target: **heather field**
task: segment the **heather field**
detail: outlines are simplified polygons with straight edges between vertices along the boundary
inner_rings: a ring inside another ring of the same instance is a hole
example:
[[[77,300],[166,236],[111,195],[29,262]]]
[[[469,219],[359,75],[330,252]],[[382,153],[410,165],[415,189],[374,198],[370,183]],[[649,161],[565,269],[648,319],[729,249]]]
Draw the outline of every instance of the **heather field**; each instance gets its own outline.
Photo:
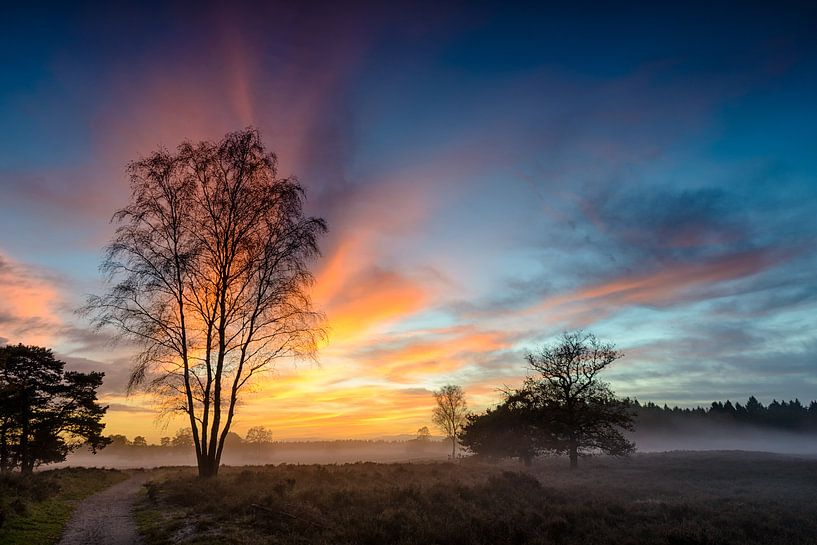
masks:
[[[587,544],[817,544],[817,458],[738,452],[679,452],[662,454],[644,454],[622,459],[602,457],[582,459],[578,470],[570,473],[564,458],[539,459],[530,469],[512,463],[495,465],[476,462],[318,465],[295,465],[224,467],[216,480],[198,480],[192,467],[159,469],[138,503],[137,519],[149,545],[178,543],[273,544]]]

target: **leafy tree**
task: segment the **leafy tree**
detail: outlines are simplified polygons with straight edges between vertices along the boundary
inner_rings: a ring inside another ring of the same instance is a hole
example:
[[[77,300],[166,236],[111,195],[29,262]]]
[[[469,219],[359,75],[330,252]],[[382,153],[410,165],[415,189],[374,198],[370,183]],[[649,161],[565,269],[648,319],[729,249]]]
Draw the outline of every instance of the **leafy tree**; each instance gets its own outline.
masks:
[[[254,426],[249,429],[246,435],[246,442],[256,445],[260,445],[272,443],[273,435],[272,431],[267,429],[263,426]]]
[[[144,447],[148,446],[146,438],[142,436],[135,436],[133,440],[132,445],[136,447]]]
[[[510,394],[508,402],[515,410],[529,415],[541,434],[542,448],[549,451],[568,454],[571,468],[577,468],[579,453],[598,451],[613,455],[625,455],[634,451],[634,445],[624,437],[620,430],[631,430],[633,426],[629,403],[617,399],[607,384],[599,380],[598,374],[623,356],[612,344],[600,342],[592,333],[578,331],[563,334],[559,341],[527,354],[526,359],[532,374],[526,378],[522,388]]]
[[[465,399],[464,392],[460,386],[456,385],[446,385],[434,393],[436,405],[432,413],[432,421],[436,427],[442,431],[452,442],[452,459],[456,459],[456,453],[458,438],[463,426],[466,422],[467,406]]]
[[[468,414],[466,423],[463,428],[460,439],[461,444],[477,455],[492,459],[504,458],[508,457],[517,458],[529,466],[533,459],[542,449],[540,435],[531,414],[508,400],[493,409],[488,409],[484,414]]]
[[[273,435],[272,431],[267,429],[263,426],[254,426],[248,430],[245,438],[247,443],[253,446],[256,456],[261,456],[263,450],[273,443]]]
[[[305,193],[297,179],[278,177],[276,156],[267,152],[257,131],[249,129],[226,135],[220,142],[183,143],[174,154],[162,149],[129,164],[131,203],[113,215],[118,226],[103,263],[111,284],[107,294],[89,299],[86,309],[99,327],[110,326],[143,347],[130,378],[129,390],[143,388],[158,395],[164,411],[180,411],[188,416],[200,477],[216,475],[241,394],[253,378],[283,357],[314,357],[322,331],[318,325],[323,316],[312,309],[308,288],[313,278],[307,265],[318,253],[318,238],[327,230],[324,220],[303,215]]]
[[[86,444],[95,452],[110,442],[101,435],[105,425],[101,421],[107,409],[97,403],[96,389],[102,384],[103,372],[80,373],[64,370],[65,363],[55,358],[51,350],[45,348],[21,345],[0,347],[0,446],[0,470],[7,472],[18,467],[23,474],[29,474],[38,465],[66,460],[68,453]]]
[[[194,443],[194,438],[193,433],[191,428],[181,428],[177,430],[175,436],[171,440],[171,446],[175,447],[186,448],[190,448]]]
[[[417,430],[415,438],[408,441],[406,445],[410,451],[420,453],[425,452],[431,447],[431,432],[427,426],[423,426]]]
[[[131,444],[131,443],[125,435],[115,434],[107,437],[110,448],[117,449],[126,447]]]
[[[170,437],[165,436],[160,438],[160,446],[163,447],[168,447],[172,446],[171,441],[172,441]]]

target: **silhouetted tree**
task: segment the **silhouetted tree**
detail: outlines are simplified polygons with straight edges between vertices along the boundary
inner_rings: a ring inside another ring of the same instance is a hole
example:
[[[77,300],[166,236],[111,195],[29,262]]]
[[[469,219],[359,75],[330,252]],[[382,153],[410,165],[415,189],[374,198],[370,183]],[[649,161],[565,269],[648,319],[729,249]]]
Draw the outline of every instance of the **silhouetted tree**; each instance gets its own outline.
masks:
[[[434,393],[436,405],[432,413],[432,421],[452,442],[452,459],[456,459],[456,452],[457,444],[460,432],[466,421],[467,407],[463,390],[459,385],[446,385]]]
[[[516,410],[531,415],[542,435],[542,448],[555,452],[568,454],[571,468],[577,467],[578,457],[582,452],[599,451],[613,455],[624,455],[634,451],[634,445],[624,437],[620,430],[632,430],[632,416],[627,402],[617,399],[607,384],[599,380],[598,374],[622,356],[612,344],[600,342],[592,333],[578,331],[563,334],[559,341],[527,354],[526,359],[533,374],[527,377],[521,389],[510,393],[507,403]]]
[[[133,440],[132,445],[136,447],[147,447],[148,445],[145,437],[141,436],[135,436]]]
[[[272,442],[273,435],[271,430],[266,429],[264,426],[257,426],[249,428],[245,439],[249,444],[258,445],[268,444]]]
[[[175,447],[179,447],[188,448],[194,445],[194,436],[191,428],[181,428],[177,430],[175,435],[171,440],[171,446]]]
[[[245,439],[247,443],[251,445],[253,448],[255,455],[260,457],[263,450],[272,444],[273,436],[272,431],[267,429],[263,426],[256,426],[250,428],[247,432]]]
[[[417,430],[416,441],[422,443],[426,443],[430,442],[431,436],[430,431],[427,426],[423,426]]]
[[[24,474],[32,473],[34,467],[46,463],[63,461],[71,451],[87,444],[94,452],[110,442],[101,435],[105,425],[100,421],[108,408],[97,404],[96,389],[102,384],[103,372],[82,373],[63,370],[65,363],[55,358],[50,349],[21,345],[0,347],[0,470],[7,471],[17,468]]]
[[[706,408],[699,407],[689,408],[670,407],[665,404],[662,408],[649,401],[642,405],[635,402],[636,418],[639,428],[646,429],[672,428],[677,423],[693,419],[697,422],[711,422],[719,424],[737,424],[804,432],[817,431],[817,402],[812,401],[807,407],[797,399],[789,401],[772,401],[767,408],[752,395],[745,404],[715,401]]]
[[[182,143],[174,154],[162,149],[128,165],[132,201],[113,216],[119,227],[108,248],[102,269],[108,273],[111,287],[106,295],[89,299],[86,309],[99,327],[110,326],[143,347],[129,381],[129,390],[143,387],[164,399],[163,410],[184,412],[189,419],[200,477],[216,475],[240,394],[251,379],[281,357],[313,357],[323,332],[318,326],[321,316],[313,310],[307,288],[313,280],[307,264],[318,252],[318,238],[327,230],[324,220],[303,215],[304,191],[297,179],[278,177],[276,156],[266,151],[257,131],[250,129],[229,134],[219,142]]]
[[[113,449],[117,449],[126,447],[130,445],[131,443],[125,435],[118,434],[114,434],[107,437],[109,448]]]
[[[477,455],[492,459],[511,457],[517,458],[526,465],[530,465],[534,457],[542,451],[541,433],[537,428],[536,415],[508,399],[513,394],[509,394],[507,399],[498,406],[481,414],[469,414],[460,437],[461,444]]]

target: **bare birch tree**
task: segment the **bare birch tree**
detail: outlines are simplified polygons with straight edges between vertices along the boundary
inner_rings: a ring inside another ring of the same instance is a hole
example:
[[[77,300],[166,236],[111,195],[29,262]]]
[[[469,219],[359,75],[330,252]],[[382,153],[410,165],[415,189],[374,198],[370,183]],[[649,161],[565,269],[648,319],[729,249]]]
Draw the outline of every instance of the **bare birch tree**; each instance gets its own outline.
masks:
[[[456,458],[456,452],[458,440],[461,431],[466,422],[467,407],[463,390],[459,385],[446,385],[434,393],[437,406],[433,409],[432,416],[432,421],[436,427],[442,431],[452,442],[452,460]]]
[[[314,357],[323,330],[319,326],[322,316],[313,310],[307,289],[313,280],[308,264],[319,253],[318,238],[327,230],[324,220],[303,215],[304,191],[297,179],[278,177],[276,156],[266,151],[257,130],[249,129],[226,135],[220,142],[182,143],[174,153],[162,149],[128,165],[132,196],[129,205],[114,214],[118,226],[102,266],[111,287],[105,295],[90,298],[86,307],[98,327],[110,327],[142,346],[128,384],[129,391],[143,388],[158,395],[164,411],[180,411],[189,417],[200,477],[216,476],[239,397],[251,379],[283,357]]]

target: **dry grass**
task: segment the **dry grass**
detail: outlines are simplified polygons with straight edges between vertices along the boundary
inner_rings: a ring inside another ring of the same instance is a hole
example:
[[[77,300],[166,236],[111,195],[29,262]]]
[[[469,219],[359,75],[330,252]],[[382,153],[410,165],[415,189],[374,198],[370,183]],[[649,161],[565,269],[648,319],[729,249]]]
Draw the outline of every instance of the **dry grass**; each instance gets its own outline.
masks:
[[[514,465],[488,465],[477,463],[289,465],[223,469],[217,480],[203,481],[194,477],[189,469],[167,470],[161,480],[149,486],[138,517],[150,544],[184,543],[279,544],[516,544],[583,543],[718,544],[734,543],[779,544],[817,543],[817,459],[735,453],[646,454],[627,459],[594,458],[584,461],[578,472],[568,473],[564,459],[547,459],[526,470]]]

